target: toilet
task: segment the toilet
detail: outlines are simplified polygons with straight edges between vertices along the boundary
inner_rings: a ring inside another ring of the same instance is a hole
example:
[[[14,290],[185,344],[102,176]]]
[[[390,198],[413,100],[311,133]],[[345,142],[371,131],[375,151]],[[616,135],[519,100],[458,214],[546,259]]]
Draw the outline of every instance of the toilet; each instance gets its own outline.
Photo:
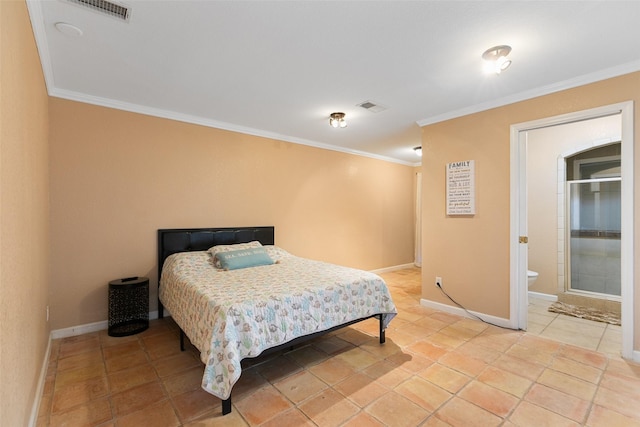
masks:
[[[533,270],[528,270],[527,273],[528,287],[529,289],[536,280],[537,280],[538,276],[538,272],[532,271]]]

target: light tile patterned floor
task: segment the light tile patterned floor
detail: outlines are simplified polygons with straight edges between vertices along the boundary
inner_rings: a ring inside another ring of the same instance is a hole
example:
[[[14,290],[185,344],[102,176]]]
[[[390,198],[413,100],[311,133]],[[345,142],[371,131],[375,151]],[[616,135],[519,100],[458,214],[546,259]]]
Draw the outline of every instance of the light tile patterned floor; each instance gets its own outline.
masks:
[[[531,332],[510,331],[420,306],[420,270],[410,269],[384,274],[400,312],[387,331],[387,344],[378,345],[376,321],[368,321],[321,338],[287,353],[257,360],[247,366],[233,392],[233,412],[222,418],[220,400],[199,389],[203,366],[193,348],[180,353],[177,326],[169,319],[152,321],[148,331],[126,338],[108,337],[105,331],[54,341],[37,426],[152,426],[156,427],[195,426],[471,426],[640,426],[640,365],[622,360],[604,343],[618,339],[614,328],[610,338],[605,327],[590,342],[566,344],[544,337],[562,338],[573,334],[554,334],[554,321],[563,329],[567,320],[536,321],[547,314],[532,303]],[[592,335],[581,322],[574,322],[573,335]],[[604,353],[578,346],[583,344],[590,348],[600,348]]]
[[[619,356],[622,348],[622,331],[621,326],[613,325],[549,312],[548,308],[553,302],[529,296],[528,325],[527,332],[533,334],[609,354],[613,356]]]

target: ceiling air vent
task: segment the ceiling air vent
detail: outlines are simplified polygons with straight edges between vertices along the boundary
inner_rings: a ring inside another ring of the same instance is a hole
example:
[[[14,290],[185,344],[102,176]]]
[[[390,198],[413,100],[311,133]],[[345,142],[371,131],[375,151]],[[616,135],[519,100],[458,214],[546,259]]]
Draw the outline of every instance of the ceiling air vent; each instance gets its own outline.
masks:
[[[86,7],[98,12],[123,20],[128,21],[130,13],[130,8],[108,1],[104,0],[66,0],[66,1]]]
[[[386,110],[387,108],[371,101],[366,101],[356,105],[360,107],[361,107],[371,112],[377,113]]]

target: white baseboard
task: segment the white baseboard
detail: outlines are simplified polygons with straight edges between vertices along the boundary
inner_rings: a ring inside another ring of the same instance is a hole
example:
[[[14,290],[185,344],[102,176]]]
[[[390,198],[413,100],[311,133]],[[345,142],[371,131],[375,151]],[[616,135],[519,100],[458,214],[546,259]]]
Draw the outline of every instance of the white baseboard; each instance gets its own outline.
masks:
[[[388,267],[383,268],[379,269],[371,270],[371,272],[377,274],[389,272],[406,269],[411,268],[420,268],[413,263],[408,263],[410,264],[405,264]]]
[[[60,329],[51,331],[50,338],[55,339],[70,337],[84,334],[108,329],[108,320],[97,322]],[[377,274],[412,268],[416,268],[415,263],[409,263],[372,270],[370,271]],[[158,311],[153,311],[149,313],[149,320],[158,319]],[[171,317],[171,315],[165,307],[164,317]]]
[[[51,342],[52,340],[50,336],[49,338],[44,356],[36,389],[35,396],[31,411],[29,422],[29,427],[34,427],[37,425],[37,421],[39,413],[39,409],[44,389],[49,361],[51,349]]]
[[[62,329],[52,330],[51,333],[51,338],[56,339],[70,337],[98,331],[102,330],[106,330],[108,327],[108,321],[104,321],[96,322]]]
[[[469,313],[464,310],[458,307],[448,305],[425,299],[421,299],[420,303],[422,306],[457,315],[468,318],[478,320],[473,317],[470,313],[481,318],[486,322],[505,328],[512,329],[517,329],[512,326],[510,321],[507,319],[476,312],[470,310]]]
[[[544,300],[556,302],[558,299],[557,295],[548,294],[530,291],[528,291],[528,296],[531,297]]]
[[[64,328],[51,331],[51,339],[65,338],[108,329],[108,320],[101,321],[67,328]],[[158,311],[153,311],[149,313],[149,320],[153,320],[158,318]],[[165,311],[165,317],[170,317],[170,315]]]
[[[50,339],[56,339],[70,337],[84,334],[108,329],[108,320],[96,322],[60,329],[52,330],[50,334]],[[414,263],[409,263],[372,270],[370,271],[377,274],[412,268],[417,268]],[[158,311],[153,311],[149,313],[149,320],[153,320],[158,318]],[[164,317],[171,317],[171,315],[165,307]]]

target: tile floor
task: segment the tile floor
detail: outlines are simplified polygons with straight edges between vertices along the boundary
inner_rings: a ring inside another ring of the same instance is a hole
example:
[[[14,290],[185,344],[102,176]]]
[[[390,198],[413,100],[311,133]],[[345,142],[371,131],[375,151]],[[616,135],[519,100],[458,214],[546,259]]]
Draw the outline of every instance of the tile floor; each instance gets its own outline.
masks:
[[[620,326],[582,319],[555,313],[549,312],[548,308],[553,302],[529,296],[528,325],[528,333],[597,351],[613,356],[620,356],[622,345],[622,330]]]
[[[177,326],[169,319],[152,321],[148,331],[125,338],[109,337],[104,331],[54,341],[37,426],[152,426],[156,427],[191,426],[482,426],[640,426],[640,365],[625,361],[606,348],[578,342],[566,344],[553,340],[552,326],[559,318],[537,320],[547,315],[532,302],[532,332],[512,331],[419,306],[421,273],[416,268],[384,274],[400,313],[387,330],[387,344],[378,345],[376,321],[370,320],[336,332],[288,352],[252,361],[233,390],[233,412],[222,418],[220,400],[199,389],[203,366],[193,348],[180,353]],[[584,325],[578,326],[573,335],[590,335]],[[598,345],[610,340],[605,327]]]

